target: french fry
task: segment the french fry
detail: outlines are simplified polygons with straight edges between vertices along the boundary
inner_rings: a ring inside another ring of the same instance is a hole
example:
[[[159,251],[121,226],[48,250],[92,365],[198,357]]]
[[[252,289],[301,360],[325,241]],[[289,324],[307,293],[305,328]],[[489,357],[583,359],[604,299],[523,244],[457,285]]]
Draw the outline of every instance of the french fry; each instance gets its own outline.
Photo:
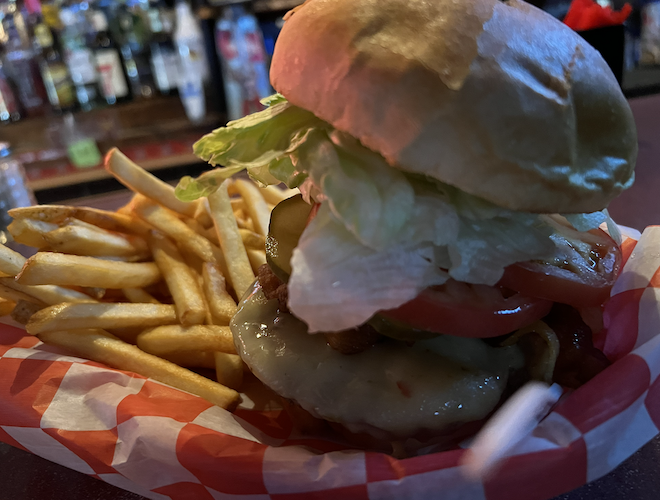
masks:
[[[107,154],[105,160],[105,168],[109,172],[123,184],[134,192],[139,193],[156,201],[160,204],[176,212],[193,218],[197,209],[198,202],[183,202],[176,198],[173,187],[159,179],[133,162],[117,149],[113,148]]]
[[[205,199],[200,199],[196,210],[194,215],[194,219],[198,221],[205,229],[213,228],[213,221],[209,213],[208,204]]]
[[[22,300],[17,302],[12,300],[0,297],[0,317],[9,315],[14,309],[18,302],[23,302]]]
[[[139,237],[133,236],[128,237],[92,226],[92,228],[75,224],[58,228],[43,235],[43,239],[51,250],[64,253],[97,257],[106,256],[133,257],[134,260],[144,260],[150,256],[149,250],[145,240]]]
[[[276,205],[282,201],[286,199],[299,193],[300,191],[297,189],[282,189],[277,186],[273,185],[269,185],[260,189],[261,194],[268,204],[272,205]]]
[[[208,301],[204,291],[202,273],[202,269],[205,262],[201,260],[198,256],[184,249],[181,253],[184,260],[187,264],[197,283],[201,292],[201,296],[204,302],[204,306],[206,311],[206,315],[204,323],[209,325],[213,323]]]
[[[107,296],[108,290],[104,288],[94,287],[81,287],[81,292],[87,295],[98,301],[102,299]]]
[[[224,180],[226,184],[228,194],[230,198],[237,197],[235,196],[240,196],[240,194],[237,189],[235,183],[235,177],[231,177]]]
[[[19,300],[11,312],[11,318],[18,323],[25,325],[29,322],[29,320],[35,313],[41,309],[41,306],[32,302],[25,301],[23,300]]]
[[[247,215],[242,209],[233,213],[236,220],[237,225],[240,229],[244,229],[253,232],[254,230],[254,225]]]
[[[45,234],[58,228],[58,225],[33,219],[18,219],[11,222],[7,228],[15,241],[21,244],[33,247],[39,249],[43,249],[48,248],[48,244],[44,238]]]
[[[237,308],[236,302],[227,291],[226,286],[226,281],[217,265],[209,263],[205,263],[202,268],[203,288],[214,324],[223,325],[229,324],[229,322],[236,312]]]
[[[227,276],[237,296],[241,297],[251,285],[255,278],[232,210],[227,190],[227,186],[224,182],[215,192],[208,197],[211,213],[225,259],[227,270]]]
[[[181,325],[166,325],[147,329],[137,336],[137,345],[145,351],[159,356],[182,351],[218,351],[232,354],[236,353],[231,332],[228,326],[204,325],[195,325],[186,327]]]
[[[157,282],[162,278],[160,272],[155,263],[130,263],[106,260],[100,258],[44,252],[39,252],[27,260],[21,272],[17,275],[16,280],[19,284],[34,285],[50,284],[65,286],[82,286],[106,288],[136,288],[145,287]]]
[[[160,302],[153,296],[141,288],[123,288],[122,291],[124,295],[130,302],[137,303],[147,303],[160,304]]]
[[[241,198],[230,198],[232,209],[235,213],[241,210],[246,210],[246,205],[245,201]]]
[[[13,302],[18,302],[19,300],[23,300],[28,302],[32,302],[41,306],[45,308],[46,304],[40,300],[26,293],[7,286],[6,284],[0,283],[0,297],[4,299],[10,300]],[[0,278],[1,279],[12,279],[10,278]]]
[[[60,346],[68,349],[77,355],[95,361],[106,364],[112,367],[133,372],[153,379],[177,388],[197,395],[218,406],[231,410],[238,404],[240,397],[236,391],[219,384],[186,369],[147,353],[134,346],[123,341],[100,329],[76,330],[64,330],[39,334],[39,339],[46,343]]]
[[[13,220],[30,219],[37,220],[58,225],[62,224],[65,220],[72,218],[85,222],[106,230],[120,232],[128,232],[143,235],[147,234],[152,228],[143,221],[122,213],[108,211],[86,207],[81,207],[58,205],[36,205],[36,206],[16,208],[8,211]]]
[[[22,294],[26,297],[24,300],[28,300],[37,303],[41,303],[45,305],[52,305],[64,302],[71,302],[75,303],[82,302],[96,302],[92,297],[79,291],[54,285],[25,285],[18,283],[12,278],[0,278],[0,284],[4,287],[11,289]]]
[[[214,245],[219,246],[219,241],[216,233],[213,227],[206,228],[200,223],[195,219],[190,218],[186,218],[182,221],[189,227],[197,233],[212,242]]]
[[[210,351],[182,351],[159,356],[180,366],[188,368],[200,368],[215,369],[215,353]],[[232,389],[236,389],[234,386]]]
[[[24,256],[1,244],[0,245],[0,272],[8,276],[14,276],[18,274],[22,268],[26,260]]]
[[[152,201],[144,197],[140,197],[136,202],[133,209],[137,215],[160,231],[173,239],[180,246],[197,255],[206,262],[218,262],[224,269],[225,263],[225,257],[220,249],[204,237],[198,234],[184,223],[177,215],[166,208],[156,204]]]
[[[173,243],[167,237],[155,232],[150,237],[149,242],[155,262],[160,269],[172,295],[180,323],[184,325],[202,324],[206,320],[207,311],[197,278],[185,262],[181,254]]]
[[[214,357],[216,374],[216,378],[219,383],[233,389],[238,390],[242,384],[243,378],[243,362],[239,355],[220,352],[214,352]]]
[[[259,250],[259,249],[248,248],[247,251],[249,260],[253,270],[256,275],[258,270],[262,265],[267,263],[265,250],[263,249]]]
[[[245,201],[246,207],[245,209],[253,223],[255,232],[267,237],[270,218],[270,210],[259,188],[253,182],[243,179],[237,179],[235,183],[237,190]]]
[[[147,328],[159,325],[175,324],[178,320],[174,305],[154,304],[114,303],[62,303],[42,309],[34,315],[26,326],[27,332],[34,335],[45,332],[57,330],[99,328],[103,329],[133,327]]]
[[[265,246],[265,237],[253,231],[248,230],[239,228],[239,232],[246,249],[255,249],[264,250]]]

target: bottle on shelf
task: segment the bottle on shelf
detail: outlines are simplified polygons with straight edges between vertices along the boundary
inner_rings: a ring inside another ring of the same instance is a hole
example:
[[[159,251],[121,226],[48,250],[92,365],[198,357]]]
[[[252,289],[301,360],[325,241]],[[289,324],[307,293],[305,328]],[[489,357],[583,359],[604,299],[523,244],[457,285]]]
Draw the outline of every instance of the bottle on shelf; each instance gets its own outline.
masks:
[[[205,52],[203,34],[197,19],[193,15],[190,5],[184,0],[178,0],[176,4],[176,28],[174,34],[174,43],[178,53],[179,67],[178,89],[188,118],[193,122],[200,122],[206,114],[206,106],[204,88],[204,83],[210,73],[208,66]]]
[[[177,90],[178,72],[178,56],[172,38],[172,25],[169,18],[164,8],[159,4],[152,4],[148,10],[149,28],[151,32],[150,48],[151,52],[151,67],[157,89],[162,94],[167,95]]]
[[[33,9],[30,25],[34,48],[38,55],[41,74],[51,106],[55,111],[62,112],[69,111],[75,108],[77,103],[73,83],[70,77],[68,68],[63,59],[56,35],[44,19],[38,0],[32,0],[31,4]]]
[[[0,142],[0,243],[9,245],[18,250],[21,247],[16,247],[10,234],[7,230],[8,225],[12,222],[12,218],[8,213],[9,209],[30,206],[36,203],[34,195],[28,184],[24,167],[19,160],[12,157],[10,146],[7,142]]]
[[[19,120],[21,116],[17,100],[11,85],[4,72],[1,61],[0,62],[0,124],[10,123],[10,122]]]
[[[229,119],[234,120],[264,108],[259,101],[273,92],[269,82],[266,52],[261,31],[255,16],[246,11],[242,5],[232,5],[225,8],[223,15],[216,23],[216,43],[222,71]]]
[[[108,104],[114,104],[119,101],[124,101],[130,99],[130,94],[129,89],[117,46],[112,35],[109,30],[108,21],[105,14],[100,10],[96,10],[91,13],[91,24],[94,30],[93,32],[94,36],[90,44],[93,50],[96,67],[100,80],[100,85],[102,96]]]
[[[97,72],[93,51],[85,44],[85,35],[87,24],[83,13],[76,4],[60,10],[60,19],[63,25],[62,36],[62,42],[64,50],[64,57],[74,85],[77,99],[81,109],[87,111],[102,105],[104,101],[99,90],[99,76]]]
[[[17,94],[18,100],[25,116],[39,116],[45,114],[49,106],[46,90],[42,80],[36,55],[31,44],[24,16],[16,2],[10,2],[7,6],[7,11],[2,20],[2,25],[6,40],[3,64],[6,74],[12,82]]]
[[[149,98],[155,94],[155,86],[151,66],[149,48],[150,33],[146,21],[146,9],[143,1],[137,0],[126,0],[126,2],[115,6],[113,18],[114,30],[110,30],[117,33],[117,37],[133,97]]]

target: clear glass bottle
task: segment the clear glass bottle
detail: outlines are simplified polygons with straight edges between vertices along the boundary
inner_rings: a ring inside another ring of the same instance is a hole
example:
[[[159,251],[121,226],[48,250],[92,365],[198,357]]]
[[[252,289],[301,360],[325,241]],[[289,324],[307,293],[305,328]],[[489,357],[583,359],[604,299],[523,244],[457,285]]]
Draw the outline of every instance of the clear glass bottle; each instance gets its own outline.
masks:
[[[0,124],[8,123],[19,120],[21,117],[18,102],[15,96],[15,93],[10,83],[3,70],[2,62],[0,60]]]
[[[203,34],[199,23],[193,14],[190,5],[184,0],[178,0],[176,4],[176,27],[173,38],[179,57],[179,68],[178,91],[188,118],[193,122],[200,122],[206,114],[206,107],[204,87],[204,81],[208,78],[209,72],[204,45]]]
[[[163,7],[157,4],[152,4],[148,11],[149,26],[151,33],[150,47],[151,51],[151,67],[156,85],[160,93],[166,95],[170,94],[177,90],[178,72],[178,58],[171,34],[171,28],[168,24]]]
[[[222,70],[226,101],[229,120],[234,120],[264,108],[259,101],[273,92],[270,85],[268,75],[267,58],[261,30],[254,15],[249,12],[241,5],[232,5],[224,9],[223,16],[216,22],[216,44]]]
[[[3,63],[6,74],[12,82],[24,113],[28,116],[39,116],[44,114],[49,107],[47,95],[41,76],[37,58],[30,41],[24,17],[15,3],[9,3],[9,10],[2,20],[2,24],[7,38]]]
[[[73,84],[70,77],[68,68],[64,61],[54,34],[51,28],[40,18],[33,27],[33,40],[35,48],[38,52],[40,57],[39,63],[51,106],[57,111],[62,112],[71,110],[76,107],[76,96]]]
[[[7,211],[13,208],[35,205],[36,201],[33,192],[29,187],[23,165],[16,159],[12,157],[9,144],[5,142],[0,142],[0,241],[4,243],[11,240],[11,238],[6,231],[7,226],[11,223],[12,220]]]
[[[85,43],[85,32],[87,25],[84,17],[78,9],[73,6],[60,11],[60,19],[63,25],[62,39],[65,60],[69,69],[76,92],[77,99],[81,109],[86,111],[94,108],[104,103],[99,87],[99,78],[96,68],[93,52]]]

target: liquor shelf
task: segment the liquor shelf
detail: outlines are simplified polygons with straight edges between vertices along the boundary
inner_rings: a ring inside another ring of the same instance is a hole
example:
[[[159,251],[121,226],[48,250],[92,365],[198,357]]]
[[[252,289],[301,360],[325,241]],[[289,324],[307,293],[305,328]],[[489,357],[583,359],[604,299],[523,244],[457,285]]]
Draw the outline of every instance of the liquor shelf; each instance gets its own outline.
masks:
[[[28,177],[28,184],[33,191],[38,192],[44,190],[84,183],[110,178],[111,176],[100,164],[99,166],[87,169],[82,169],[63,175],[50,176],[34,180],[30,180],[30,168],[27,169]],[[152,172],[172,167],[178,167],[199,162],[199,159],[191,153],[186,153],[145,160],[139,162],[140,166],[147,170]]]
[[[149,170],[167,176],[170,170],[176,170],[179,175],[181,168],[197,164],[196,170],[203,169],[203,164],[192,152],[192,146],[197,139],[226,122],[225,114],[209,113],[201,123],[193,124],[187,118],[180,100],[177,96],[156,96],[150,99],[138,100],[75,115],[76,125],[97,142],[100,153],[104,154],[113,147],[117,147],[137,163]],[[104,169],[101,163],[85,168],[79,168],[73,165],[60,136],[64,117],[42,117],[23,120],[1,129],[2,140],[10,143],[14,154],[24,165],[29,184],[41,202],[52,202],[64,199],[88,195],[90,183],[97,183],[96,191],[110,191],[119,187],[115,184],[101,182],[111,177]]]

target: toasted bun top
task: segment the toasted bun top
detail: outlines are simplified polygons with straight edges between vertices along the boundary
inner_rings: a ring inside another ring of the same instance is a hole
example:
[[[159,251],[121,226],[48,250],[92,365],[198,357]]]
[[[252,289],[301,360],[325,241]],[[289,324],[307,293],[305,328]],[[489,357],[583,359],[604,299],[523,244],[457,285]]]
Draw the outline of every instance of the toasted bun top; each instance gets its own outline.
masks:
[[[613,74],[599,53],[569,28],[541,10],[519,0],[345,0],[310,0],[290,13],[276,44],[271,70],[272,85],[292,103],[306,109],[380,153],[392,165],[403,170],[425,174],[507,208],[535,212],[589,212],[601,209],[632,183],[637,144],[633,116]]]

